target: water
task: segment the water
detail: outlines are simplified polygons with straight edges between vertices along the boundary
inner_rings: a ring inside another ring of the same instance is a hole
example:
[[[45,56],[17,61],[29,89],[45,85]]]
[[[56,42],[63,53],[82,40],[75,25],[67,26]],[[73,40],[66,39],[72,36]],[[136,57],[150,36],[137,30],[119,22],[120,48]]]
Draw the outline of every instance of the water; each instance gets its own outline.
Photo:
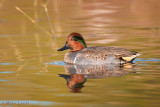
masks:
[[[123,0],[123,2],[116,0],[91,0],[49,0],[44,1],[32,0],[15,0],[11,2],[10,0],[1,0],[0,3],[0,79],[0,106],[45,106],[43,107],[50,106],[92,106],[113,107],[117,106],[130,107],[141,107],[145,106],[150,107],[160,107],[160,58],[160,16],[159,12],[160,8],[160,0]],[[88,46],[112,46],[121,47],[141,53],[142,55],[134,61],[134,64],[127,64],[122,67],[112,66],[91,66],[83,67],[66,65],[63,61],[64,54],[68,51],[61,52],[57,52],[57,49],[61,48],[65,43],[66,36],[72,32],[77,32],[83,34]],[[45,11],[44,4],[46,4],[48,11]],[[75,85],[78,80],[82,84]],[[68,79],[68,86],[66,81],[64,78]],[[53,31],[55,35],[50,35]],[[50,30],[53,26],[54,31]],[[22,11],[16,9],[16,7],[22,10]]]

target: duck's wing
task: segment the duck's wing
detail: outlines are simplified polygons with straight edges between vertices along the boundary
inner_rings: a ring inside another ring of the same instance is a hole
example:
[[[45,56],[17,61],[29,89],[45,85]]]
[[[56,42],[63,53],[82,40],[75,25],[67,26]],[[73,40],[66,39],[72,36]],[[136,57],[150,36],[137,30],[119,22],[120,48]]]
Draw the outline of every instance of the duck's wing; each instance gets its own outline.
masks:
[[[141,54],[136,53],[138,52],[133,52],[123,48],[113,47],[102,46],[99,46],[95,47],[91,47],[83,49],[82,52],[85,56],[86,57],[92,57],[94,59],[99,59],[106,60],[108,57],[108,61],[110,59],[111,61],[111,58],[114,62],[116,58],[118,61],[119,59],[121,60],[125,60],[123,61],[129,62],[136,58],[136,57],[140,55]]]
[[[120,57],[126,57],[127,56],[136,55],[136,52],[133,52],[123,48],[114,47],[100,46],[96,46],[98,47],[93,47],[85,48],[81,51],[84,53],[90,54],[89,53],[95,54],[99,54],[100,53],[106,55],[113,55],[117,57],[119,56]]]

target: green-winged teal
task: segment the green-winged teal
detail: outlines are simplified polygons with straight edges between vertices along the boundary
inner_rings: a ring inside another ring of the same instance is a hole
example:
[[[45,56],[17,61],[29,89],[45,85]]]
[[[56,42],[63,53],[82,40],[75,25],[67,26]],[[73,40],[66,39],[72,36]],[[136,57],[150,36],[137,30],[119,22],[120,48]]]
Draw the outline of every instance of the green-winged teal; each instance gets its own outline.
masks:
[[[141,55],[136,52],[133,52],[123,48],[113,47],[103,46],[87,47],[86,43],[84,39],[81,35],[82,34],[76,33],[70,33],[72,34],[68,35],[65,46],[60,49],[58,49],[58,51],[62,51],[68,49],[70,49],[70,51],[65,54],[64,62],[65,61],[67,63],[78,64],[82,65],[91,64],[99,64],[116,63],[122,63],[120,64],[131,62],[138,56]]]

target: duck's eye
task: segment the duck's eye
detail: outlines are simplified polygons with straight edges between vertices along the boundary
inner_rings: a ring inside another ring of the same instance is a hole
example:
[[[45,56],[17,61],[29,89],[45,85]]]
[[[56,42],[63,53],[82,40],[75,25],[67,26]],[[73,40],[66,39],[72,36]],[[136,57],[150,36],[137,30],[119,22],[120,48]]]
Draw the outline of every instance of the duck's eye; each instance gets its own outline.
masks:
[[[72,39],[71,40],[76,41],[78,40],[74,38],[70,38]]]

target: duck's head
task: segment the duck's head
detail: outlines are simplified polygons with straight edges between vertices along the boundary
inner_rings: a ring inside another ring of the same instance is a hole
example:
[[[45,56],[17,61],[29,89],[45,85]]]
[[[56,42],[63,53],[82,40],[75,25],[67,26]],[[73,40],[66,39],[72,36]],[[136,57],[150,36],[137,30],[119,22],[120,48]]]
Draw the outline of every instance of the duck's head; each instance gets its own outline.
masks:
[[[68,36],[66,40],[66,44],[64,45],[65,46],[59,49],[58,50],[58,51],[62,51],[68,49],[69,49],[73,52],[78,51],[82,49],[87,47],[87,46],[81,34],[77,33],[72,33],[69,35]]]

